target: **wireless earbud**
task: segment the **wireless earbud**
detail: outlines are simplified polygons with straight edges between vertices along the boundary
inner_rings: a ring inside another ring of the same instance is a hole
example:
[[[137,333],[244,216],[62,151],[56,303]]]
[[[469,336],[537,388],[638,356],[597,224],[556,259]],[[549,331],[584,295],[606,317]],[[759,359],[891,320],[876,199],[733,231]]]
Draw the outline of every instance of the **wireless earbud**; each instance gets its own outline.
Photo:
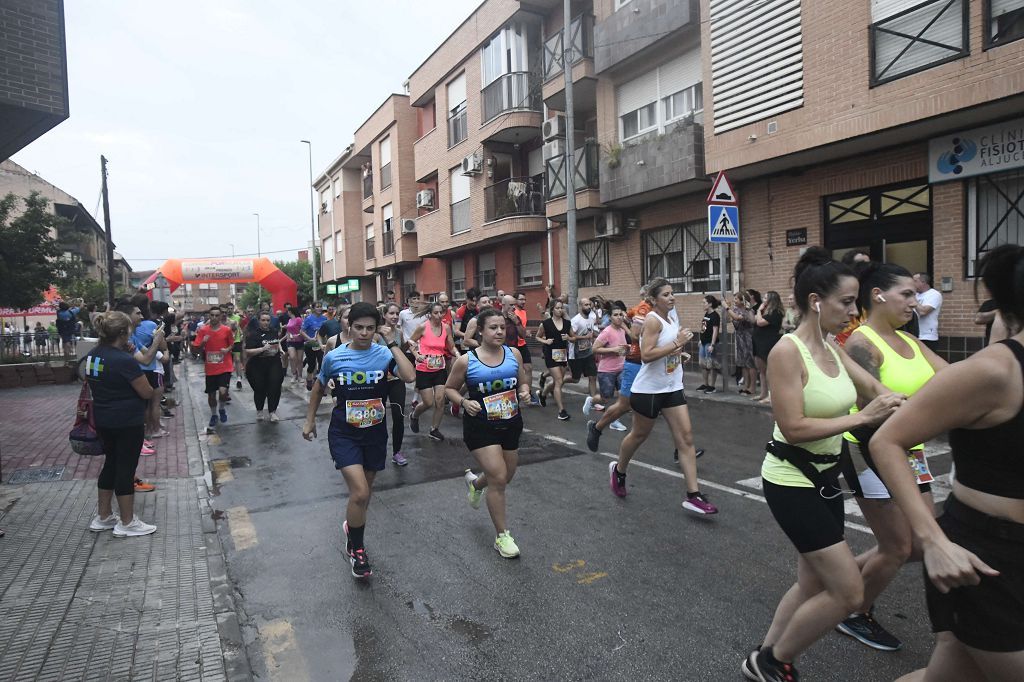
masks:
[[[886,300],[882,295],[878,295],[877,294],[876,299],[879,303],[884,303],[887,301]]]
[[[820,315],[820,302],[816,302],[815,305],[815,309]]]

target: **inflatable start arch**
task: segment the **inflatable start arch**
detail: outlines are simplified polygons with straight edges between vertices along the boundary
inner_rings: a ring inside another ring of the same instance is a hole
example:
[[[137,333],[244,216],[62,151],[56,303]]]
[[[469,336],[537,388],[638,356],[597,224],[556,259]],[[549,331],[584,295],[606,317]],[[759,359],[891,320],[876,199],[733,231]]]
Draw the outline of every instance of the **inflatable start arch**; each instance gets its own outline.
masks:
[[[183,284],[212,283],[258,283],[271,293],[273,310],[283,309],[285,303],[297,304],[297,283],[265,257],[254,258],[200,259],[169,259],[162,265],[146,280],[146,284],[153,282],[160,274],[166,279],[172,292]]]

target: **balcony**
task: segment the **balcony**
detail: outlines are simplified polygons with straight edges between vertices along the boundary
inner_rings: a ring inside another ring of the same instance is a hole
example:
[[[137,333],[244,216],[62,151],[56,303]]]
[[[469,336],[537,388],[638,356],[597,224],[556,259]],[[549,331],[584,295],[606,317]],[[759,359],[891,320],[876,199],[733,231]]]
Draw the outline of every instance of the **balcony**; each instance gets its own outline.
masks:
[[[382,256],[388,256],[393,255],[395,251],[394,231],[385,231],[382,235]]]
[[[373,189],[372,173],[368,169],[364,175],[362,180],[363,192],[363,198],[364,200],[372,197]]]
[[[518,216],[545,216],[545,210],[543,198],[543,175],[539,174],[532,177],[517,177],[503,180],[485,188],[485,221],[490,222]]]
[[[602,162],[600,189],[600,199],[602,203],[623,207],[704,189],[708,185],[704,165],[704,127],[688,117],[667,126],[663,134],[649,134],[623,146],[614,145]]]
[[[468,198],[451,204],[451,235],[457,235],[469,231],[471,227],[470,200]]]
[[[699,8],[697,0],[631,0],[628,4],[594,26],[594,53],[595,71],[600,74],[614,67],[624,66],[628,63],[635,63],[648,59],[656,42],[676,42],[680,39],[676,32],[687,27],[696,34],[699,30]]]
[[[391,164],[390,162],[380,167],[380,188],[383,189],[388,187],[392,184],[391,173]]]
[[[595,142],[588,142],[582,147],[574,150],[575,164],[574,188],[578,192],[587,188],[594,189],[599,188],[599,145]],[[566,170],[567,166],[567,155],[560,155],[549,159],[545,161],[547,201],[566,196],[567,188]]]
[[[594,18],[589,15],[579,15],[570,25],[569,36],[570,44],[568,48],[574,87],[574,109],[578,112],[587,112],[596,110],[596,80],[593,57],[593,30]],[[542,88],[543,99],[548,108],[560,111],[566,110],[565,87],[562,53],[563,30],[559,32],[546,41],[544,48],[544,82]]]
[[[968,56],[968,0],[927,0],[908,9],[871,24],[869,28],[869,38],[871,65],[870,83],[872,87],[955,60]]]
[[[593,15],[580,15],[573,19],[570,25],[568,50],[571,64],[575,64],[586,58],[593,59],[594,23]],[[545,42],[543,55],[544,59],[544,80],[547,81],[564,74],[563,49],[563,39],[564,31],[559,31]]]
[[[365,240],[365,260],[371,260],[375,258],[375,253],[374,238],[371,237]]]
[[[532,80],[530,72],[514,72],[502,75],[486,86],[481,92],[482,106],[482,122],[485,124],[505,112],[518,111],[541,111],[541,100],[538,83]]]

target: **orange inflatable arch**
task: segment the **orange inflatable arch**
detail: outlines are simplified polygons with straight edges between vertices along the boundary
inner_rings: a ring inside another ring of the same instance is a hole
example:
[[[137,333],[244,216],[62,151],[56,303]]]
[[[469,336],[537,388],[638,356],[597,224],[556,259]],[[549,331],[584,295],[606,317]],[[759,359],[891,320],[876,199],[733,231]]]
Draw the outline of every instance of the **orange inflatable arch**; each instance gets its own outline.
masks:
[[[272,310],[283,309],[285,303],[297,304],[297,283],[265,257],[253,258],[199,259],[169,259],[162,265],[146,280],[145,284],[153,283],[160,274],[166,279],[172,292],[183,284],[210,283],[258,283],[270,292],[272,299]]]

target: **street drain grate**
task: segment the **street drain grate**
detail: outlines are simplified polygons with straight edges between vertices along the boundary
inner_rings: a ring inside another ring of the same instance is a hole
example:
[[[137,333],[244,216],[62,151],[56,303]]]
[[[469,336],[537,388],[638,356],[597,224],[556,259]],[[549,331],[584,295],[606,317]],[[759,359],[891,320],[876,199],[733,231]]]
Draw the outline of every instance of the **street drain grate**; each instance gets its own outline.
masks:
[[[244,468],[251,467],[251,458],[244,456],[236,456],[230,458],[230,468]]]
[[[58,467],[44,467],[19,469],[14,472],[7,481],[8,484],[19,484],[58,481],[61,480],[65,467],[62,466]]]

